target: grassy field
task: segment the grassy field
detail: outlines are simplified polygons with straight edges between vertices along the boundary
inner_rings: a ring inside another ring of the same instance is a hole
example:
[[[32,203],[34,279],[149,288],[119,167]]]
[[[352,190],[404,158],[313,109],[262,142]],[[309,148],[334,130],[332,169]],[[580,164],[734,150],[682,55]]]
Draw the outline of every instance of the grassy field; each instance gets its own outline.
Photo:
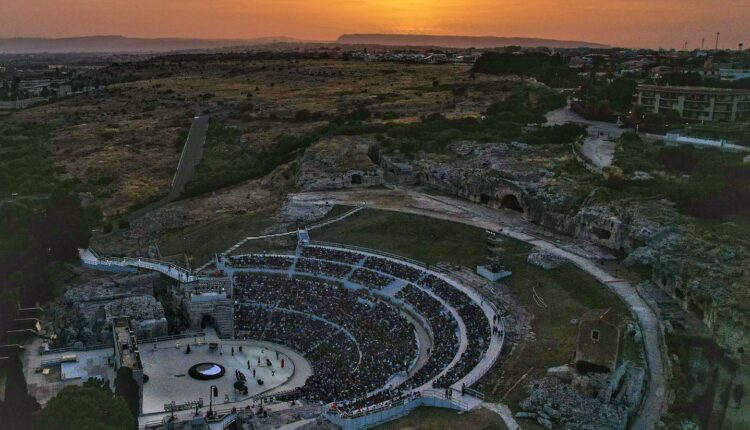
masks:
[[[522,342],[515,353],[480,382],[480,387],[491,399],[505,402],[513,409],[525,395],[524,384],[520,384],[505,397],[505,393],[521,376],[528,373],[527,379],[543,375],[547,368],[570,362],[573,354],[576,328],[570,321],[578,318],[589,309],[610,307],[628,318],[629,313],[616,296],[594,279],[572,266],[564,266],[548,272],[525,262],[531,246],[511,239],[505,239],[502,243],[504,262],[514,274],[503,283],[532,316],[532,325],[535,335],[535,340]],[[342,222],[311,232],[311,239],[349,244],[377,249],[424,261],[431,264],[442,261],[473,267],[487,256],[486,238],[483,230],[464,225],[407,214],[367,209]],[[624,351],[628,358],[639,360],[639,347],[629,340]],[[548,306],[541,307],[533,300],[534,290]]]
[[[461,413],[441,408],[423,407],[415,410],[406,417],[375,427],[378,430],[494,430],[506,430],[507,428],[499,416],[492,412],[485,409],[480,409],[467,413]]]
[[[209,222],[169,231],[160,237],[159,244],[161,252],[164,257],[183,255],[187,257],[193,267],[201,265],[212,258],[216,252],[222,252],[238,242],[246,236],[259,235],[267,228],[276,223],[274,215],[276,208],[266,208],[266,209],[247,214],[223,216]],[[296,245],[296,235],[270,240],[259,240],[247,242],[235,251],[235,254],[242,253],[253,253],[267,251],[286,251],[294,249]],[[352,209],[348,206],[334,206],[324,219],[334,218]]]
[[[526,381],[544,375],[547,368],[571,362],[575,349],[575,338],[578,328],[570,322],[591,308],[612,308],[621,315],[628,317],[629,313],[623,303],[603,285],[578,269],[567,265],[548,271],[529,265],[526,260],[530,247],[523,243],[506,238],[503,243],[505,263],[514,273],[503,283],[516,299],[532,316],[531,324],[535,336],[532,341],[526,340],[519,343],[516,351],[510,359],[499,364],[493,372],[480,381],[480,388],[492,399],[504,402],[513,409],[526,394],[523,382],[513,387],[522,376],[526,375]],[[639,359],[638,348],[632,341],[627,341],[624,354],[631,359]],[[538,304],[534,299],[534,291],[541,298],[546,306]]]
[[[240,215],[231,215],[219,218],[208,223],[191,226],[181,229],[169,231],[160,238],[159,244],[162,255],[166,256],[184,253],[188,258],[192,266],[201,265],[213,257],[215,252],[222,252],[246,236],[258,234],[274,223],[273,210],[265,210],[253,213]]]
[[[482,261],[486,254],[484,231],[461,224],[413,215],[366,209],[343,221],[310,232],[311,240],[334,242],[366,247],[388,252],[419,260],[429,264],[446,261],[471,267]]]

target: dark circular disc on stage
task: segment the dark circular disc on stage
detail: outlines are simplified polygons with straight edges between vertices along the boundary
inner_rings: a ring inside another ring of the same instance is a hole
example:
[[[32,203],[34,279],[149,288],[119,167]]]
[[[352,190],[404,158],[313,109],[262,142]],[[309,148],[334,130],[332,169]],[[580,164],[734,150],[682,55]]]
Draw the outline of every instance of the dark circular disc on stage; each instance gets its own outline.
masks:
[[[189,369],[188,373],[192,378],[200,380],[211,380],[220,378],[224,375],[225,371],[224,367],[218,364],[214,363],[199,363],[194,365]]]

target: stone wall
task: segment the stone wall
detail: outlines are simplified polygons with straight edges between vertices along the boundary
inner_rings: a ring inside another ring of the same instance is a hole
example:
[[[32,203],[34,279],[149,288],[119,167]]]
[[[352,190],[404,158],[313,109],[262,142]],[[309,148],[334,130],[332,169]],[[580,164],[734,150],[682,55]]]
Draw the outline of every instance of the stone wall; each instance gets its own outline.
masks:
[[[45,314],[45,322],[49,332],[58,335],[59,346],[67,346],[79,343],[86,345],[107,342],[111,339],[111,319],[120,316],[131,318],[138,329],[138,338],[146,338],[168,334],[168,326],[163,307],[153,296],[154,285],[159,279],[159,274],[151,273],[141,275],[103,277],[69,288],[59,301],[50,305]]]
[[[197,296],[193,296],[185,300],[185,307],[190,324],[190,328],[194,330],[201,330],[206,317],[210,318],[209,323],[212,324],[221,338],[231,338],[233,335],[234,324],[233,315],[233,301],[224,295],[214,295],[204,294]]]

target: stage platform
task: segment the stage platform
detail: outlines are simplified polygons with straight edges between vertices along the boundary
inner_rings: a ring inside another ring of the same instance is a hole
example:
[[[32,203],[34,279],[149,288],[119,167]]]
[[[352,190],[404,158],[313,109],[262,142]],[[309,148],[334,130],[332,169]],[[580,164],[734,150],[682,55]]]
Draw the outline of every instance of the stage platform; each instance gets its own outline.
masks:
[[[177,341],[158,342],[155,346],[146,342],[139,345],[144,372],[149,378],[143,389],[143,414],[161,413],[165,411],[165,405],[173,402],[182,408],[201,400],[206,408],[209,403],[210,386],[217,385],[219,396],[213,399],[214,404],[224,407],[228,403],[240,402],[256,395],[267,392],[286,383],[294,374],[295,366],[294,359],[270,346],[250,341],[230,341],[224,342],[214,337],[199,345],[195,344],[193,339],[182,339],[177,347]],[[225,368],[225,374],[221,378],[210,380],[197,380],[188,375],[188,369],[193,365],[205,362],[219,364]],[[237,369],[246,376],[247,396],[234,389]],[[192,353],[186,354],[186,347],[189,340]],[[212,342],[218,343],[218,347],[213,349],[208,345]],[[263,385],[259,384],[258,379],[263,380]],[[241,345],[243,352],[238,351]]]

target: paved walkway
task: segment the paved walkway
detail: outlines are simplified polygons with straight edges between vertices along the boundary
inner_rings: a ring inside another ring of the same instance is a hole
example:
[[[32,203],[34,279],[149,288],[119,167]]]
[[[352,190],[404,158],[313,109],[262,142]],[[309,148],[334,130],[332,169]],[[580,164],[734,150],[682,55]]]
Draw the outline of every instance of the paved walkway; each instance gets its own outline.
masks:
[[[587,125],[587,131],[588,135],[584,141],[581,150],[584,156],[588,158],[596,167],[601,168],[610,166],[614,160],[615,146],[614,140],[618,138],[625,130],[620,128],[615,124],[601,121],[591,121],[582,117],[570,109],[570,102],[567,106],[548,112],[544,117],[548,120],[543,126],[549,126],[560,125],[568,123],[578,123]]]
[[[300,229],[295,230],[282,233],[271,234],[256,236],[249,236],[244,238],[223,252],[224,255],[229,255],[247,242],[254,240],[261,240],[299,234]],[[327,226],[328,225],[345,219],[355,214],[366,207],[360,205],[345,213],[337,217],[330,219],[325,219],[314,224],[306,228],[307,231]],[[196,273],[203,271],[214,263],[213,258],[195,270]]]
[[[500,416],[504,422],[508,430],[520,430],[521,428],[514,418],[513,414],[507,405],[499,403],[493,403],[485,402],[482,406],[484,408],[494,412]]]
[[[124,216],[124,220],[131,221],[137,219],[146,214],[162,207],[179,197],[184,191],[185,186],[193,177],[195,169],[202,157],[203,149],[208,128],[208,116],[196,116],[193,121],[172,181],[170,190],[168,194],[157,201],[131,212]]]
[[[289,196],[299,203],[304,201],[315,203],[322,201],[340,204],[366,203],[369,207],[431,217],[465,224],[497,232],[547,250],[567,260],[595,278],[621,298],[628,306],[640,325],[648,370],[648,388],[638,416],[632,428],[636,430],[653,429],[666,405],[667,386],[664,367],[660,324],[658,318],[632,285],[609,274],[596,263],[597,255],[590,250],[582,250],[577,241],[555,235],[553,241],[538,235],[540,228],[515,216],[509,216],[505,210],[494,210],[463,200],[443,196],[437,197],[398,187],[395,191],[372,193],[368,190],[301,193]]]

